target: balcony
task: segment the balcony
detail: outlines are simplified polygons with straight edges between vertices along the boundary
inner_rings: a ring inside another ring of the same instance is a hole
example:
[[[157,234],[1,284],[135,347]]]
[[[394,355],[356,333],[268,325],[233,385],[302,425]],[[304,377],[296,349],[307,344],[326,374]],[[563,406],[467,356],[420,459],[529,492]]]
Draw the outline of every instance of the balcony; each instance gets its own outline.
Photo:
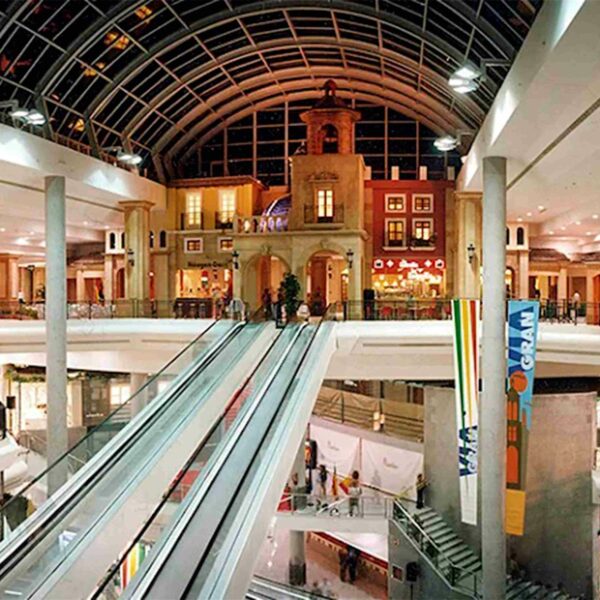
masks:
[[[344,207],[341,205],[335,205],[333,208],[333,214],[330,216],[325,216],[320,214],[316,206],[310,205],[306,205],[304,208],[304,221],[305,225],[328,226],[333,226],[340,229],[344,223]]]
[[[435,233],[426,239],[424,238],[414,237],[410,239],[410,249],[419,251],[430,251],[435,249],[436,245],[436,238]]]
[[[235,222],[235,233],[244,234],[264,234],[281,233],[288,230],[288,220],[287,216],[267,216],[259,215],[248,217],[236,217]]]
[[[215,229],[220,230],[232,230],[234,226],[235,216],[235,212],[225,211],[217,211],[215,214]]]

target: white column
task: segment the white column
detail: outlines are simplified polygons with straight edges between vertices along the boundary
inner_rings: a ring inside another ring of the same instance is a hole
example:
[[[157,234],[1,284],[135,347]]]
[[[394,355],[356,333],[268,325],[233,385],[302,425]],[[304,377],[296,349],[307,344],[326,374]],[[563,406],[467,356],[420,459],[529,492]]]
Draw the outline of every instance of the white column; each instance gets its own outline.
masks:
[[[85,299],[86,294],[85,285],[84,273],[82,269],[77,269],[76,274],[76,301],[79,303],[84,302],[86,298]]]
[[[306,584],[306,568],[305,545],[305,531],[289,531],[289,584],[301,586]],[[292,473],[298,474],[298,487],[305,487],[306,483],[305,452],[304,437],[297,454]]]
[[[66,223],[65,178],[61,176],[50,176],[45,178],[46,288],[46,350],[47,354],[46,369],[47,403],[47,460],[49,466],[68,450],[67,412],[66,321]],[[57,490],[67,479],[67,461],[60,465],[48,474],[48,496]]]
[[[144,390],[139,393],[137,393],[146,383],[148,379],[147,375],[144,373],[131,373],[130,378],[130,396],[134,396],[131,403],[131,415],[132,417],[138,414],[146,406],[147,400],[147,390]]]
[[[481,359],[482,383],[480,431],[481,513],[483,580],[483,597],[490,600],[504,598],[506,577],[506,544],[504,527],[506,431],[506,343],[505,314],[506,298],[505,281],[506,249],[505,238],[506,216],[506,159],[502,157],[485,157],[483,161],[483,311],[483,321]]]
[[[561,267],[559,271],[557,286],[557,296],[558,300],[566,300],[568,297],[568,282],[567,267]]]

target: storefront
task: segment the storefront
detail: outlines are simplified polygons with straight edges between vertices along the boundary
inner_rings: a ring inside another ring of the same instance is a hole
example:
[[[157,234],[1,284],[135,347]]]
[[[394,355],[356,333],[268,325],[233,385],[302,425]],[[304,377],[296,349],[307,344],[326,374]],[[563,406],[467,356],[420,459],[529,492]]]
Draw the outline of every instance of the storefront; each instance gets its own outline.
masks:
[[[446,285],[445,278],[446,264],[443,258],[406,259],[384,258],[375,258],[372,265],[372,287],[375,292],[376,299],[389,301],[402,300],[407,298],[426,299],[444,297],[446,293]]]

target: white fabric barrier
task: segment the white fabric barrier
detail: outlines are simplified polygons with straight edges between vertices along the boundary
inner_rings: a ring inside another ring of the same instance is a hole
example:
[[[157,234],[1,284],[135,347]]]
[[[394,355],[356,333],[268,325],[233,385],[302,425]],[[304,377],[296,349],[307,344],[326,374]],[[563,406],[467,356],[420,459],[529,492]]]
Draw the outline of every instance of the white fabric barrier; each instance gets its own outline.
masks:
[[[317,442],[317,465],[324,464],[331,473],[335,467],[338,474],[351,474],[353,470],[359,469],[359,444],[360,440],[358,437],[349,435],[327,428],[311,425],[310,432],[311,438]]]
[[[361,481],[390,493],[399,494],[410,499],[416,500],[415,482],[418,474],[423,472],[423,454],[385,444],[378,443],[362,439],[362,450]]]

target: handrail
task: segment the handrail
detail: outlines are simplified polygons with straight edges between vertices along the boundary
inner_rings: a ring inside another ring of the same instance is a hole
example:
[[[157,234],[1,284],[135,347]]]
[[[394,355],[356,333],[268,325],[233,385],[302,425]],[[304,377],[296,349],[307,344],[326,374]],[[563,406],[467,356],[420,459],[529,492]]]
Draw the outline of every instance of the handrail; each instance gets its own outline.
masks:
[[[394,505],[393,520],[400,528],[413,546],[450,588],[461,593],[473,594],[473,598],[479,598],[478,585],[478,571],[468,568],[466,569],[456,564],[447,556],[439,545],[427,532],[419,522],[418,517],[413,516],[400,500],[395,500]],[[428,553],[428,548],[434,548],[436,559],[442,558],[450,568],[450,580],[443,571]],[[457,586],[457,582],[470,577],[472,578],[472,589],[465,590]],[[418,538],[411,534],[408,525],[414,531],[418,532]],[[403,521],[407,524],[407,529],[402,528]],[[426,550],[423,542],[427,542]],[[401,517],[398,516],[397,512],[401,513]]]

